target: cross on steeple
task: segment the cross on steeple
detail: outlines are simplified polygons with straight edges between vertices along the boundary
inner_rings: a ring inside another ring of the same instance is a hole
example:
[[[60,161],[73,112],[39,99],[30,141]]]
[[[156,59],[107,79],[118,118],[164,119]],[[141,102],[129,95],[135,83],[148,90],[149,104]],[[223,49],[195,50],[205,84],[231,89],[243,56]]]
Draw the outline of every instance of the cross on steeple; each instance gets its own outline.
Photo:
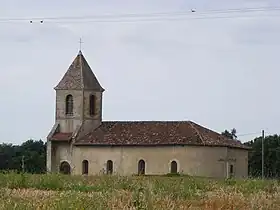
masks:
[[[81,50],[82,46],[82,42],[83,44],[81,37],[79,41],[80,47],[80,51],[79,49],[80,53],[82,49]]]

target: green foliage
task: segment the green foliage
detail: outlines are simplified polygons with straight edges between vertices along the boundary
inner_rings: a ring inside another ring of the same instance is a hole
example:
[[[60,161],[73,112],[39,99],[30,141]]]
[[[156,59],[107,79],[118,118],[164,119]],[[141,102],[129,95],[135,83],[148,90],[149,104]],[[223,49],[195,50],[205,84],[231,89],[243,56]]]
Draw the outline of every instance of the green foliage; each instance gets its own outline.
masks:
[[[29,174],[8,173],[4,174],[0,174],[0,209],[140,209],[188,209],[191,207],[194,209],[279,209],[279,196],[280,194],[278,182],[274,180],[245,179],[239,180],[235,179],[219,180],[183,176],[177,177],[155,176],[130,177],[112,176],[70,176],[58,174]]]
[[[233,130],[232,128],[230,132],[227,130],[226,130],[223,132],[221,134],[226,137],[230,139],[236,139],[237,138],[237,134],[236,136],[237,132],[235,128],[233,128]]]
[[[279,179],[280,177],[280,136],[278,135],[269,135],[271,136],[266,136],[264,140],[264,167],[265,177],[268,178],[275,178]],[[262,139],[263,138],[260,137],[256,138],[252,141],[246,143],[246,145],[252,147],[252,149],[249,153],[249,172],[252,177],[261,177],[262,171]]]
[[[280,177],[280,136],[275,134],[276,135],[270,135],[265,137],[264,142],[264,174],[266,178],[275,178],[279,179]],[[262,137],[258,137],[253,140],[245,143],[245,144],[253,149],[249,151],[248,163],[249,167],[249,173],[250,177],[256,177],[258,178],[262,176]],[[235,139],[236,137],[236,129],[232,129],[230,133],[227,129],[221,134],[231,139]]]
[[[20,189],[27,188],[42,190],[89,192],[109,192],[113,189],[120,191],[129,191],[134,192],[136,197],[141,194],[146,194],[148,190],[152,194],[160,193],[165,196],[169,196],[173,193],[176,198],[188,198],[196,196],[195,193],[199,191],[212,191],[221,186],[234,186],[239,192],[251,190],[251,192],[257,192],[266,188],[268,188],[272,185],[279,185],[275,180],[266,180],[254,179],[242,180],[235,179],[217,180],[204,178],[184,177],[185,176],[177,177],[167,177],[161,176],[139,177],[105,176],[90,176],[86,177],[78,176],[72,176],[60,174],[38,174],[9,173],[5,174],[0,174],[0,188]],[[156,188],[156,191],[151,190]]]
[[[43,141],[39,140],[39,141],[28,140],[21,145],[20,146],[9,144],[0,144],[0,171],[2,171],[13,170],[18,172],[22,171],[22,158],[24,158],[24,166],[25,172],[32,173],[43,173],[47,170],[45,170],[46,166],[46,145]]]
[[[174,177],[180,176],[180,173],[168,173],[164,176],[172,177],[176,176]]]

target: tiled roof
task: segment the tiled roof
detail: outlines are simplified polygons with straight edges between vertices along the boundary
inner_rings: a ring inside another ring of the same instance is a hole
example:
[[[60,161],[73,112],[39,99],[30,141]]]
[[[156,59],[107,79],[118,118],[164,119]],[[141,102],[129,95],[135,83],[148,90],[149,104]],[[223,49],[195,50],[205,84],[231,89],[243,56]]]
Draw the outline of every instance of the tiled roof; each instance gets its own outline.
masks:
[[[80,139],[76,140],[75,144],[78,145],[145,145],[193,145],[216,146],[239,147],[237,148],[250,149],[238,141],[229,139],[218,133],[210,130],[195,123],[190,121],[150,121],[114,122],[104,121],[99,127]]]
[[[76,89],[74,90],[80,89],[84,89],[100,91],[104,91],[90,67],[83,55],[81,51],[79,53],[70,66],[67,71],[64,75],[62,79],[55,88],[56,90],[63,89],[71,90]]]
[[[72,135],[72,133],[56,133],[52,136],[51,140],[58,141],[69,141],[71,139]]]

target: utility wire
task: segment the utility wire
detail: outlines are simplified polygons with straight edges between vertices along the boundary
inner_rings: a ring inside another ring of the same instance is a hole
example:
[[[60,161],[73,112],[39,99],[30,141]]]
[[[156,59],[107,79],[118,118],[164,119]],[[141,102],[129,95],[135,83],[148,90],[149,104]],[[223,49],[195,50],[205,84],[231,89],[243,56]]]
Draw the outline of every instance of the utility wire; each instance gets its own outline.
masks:
[[[218,14],[225,14],[244,13],[261,12],[276,11],[280,11],[280,7],[260,7],[258,8],[244,8],[234,9],[214,10],[202,11],[200,12],[195,10],[185,11],[170,12],[148,13],[144,13],[140,14],[135,13],[125,14],[107,14],[101,15],[81,16],[77,16],[45,17],[41,17],[19,18],[0,18],[0,22],[10,22],[31,21],[29,22],[36,21],[46,21],[48,20],[53,22],[58,20],[62,21],[69,20],[73,21],[74,20],[78,20],[82,21],[91,20],[91,22],[113,22],[134,21],[132,22],[139,21],[143,21],[164,20],[169,20],[167,19],[159,19],[165,17],[176,17],[187,18],[189,17],[203,19],[207,18],[208,19],[212,17],[205,17],[205,15]],[[225,18],[220,16],[213,18]],[[124,18],[128,18],[131,20],[124,20]],[[147,19],[151,17],[153,19]],[[226,18],[231,18],[230,16]],[[138,19],[143,18],[145,19]],[[174,19],[169,19],[172,20]]]
[[[90,20],[72,21],[49,21],[52,23],[69,23],[73,24],[78,23],[117,23],[142,22],[147,22],[166,21],[171,21],[190,20],[203,20],[220,19],[224,19],[241,18],[245,18],[245,17],[249,18],[254,16],[215,16],[213,17],[194,17],[168,18],[154,18],[146,19],[148,18],[142,19],[138,19],[114,20]],[[277,15],[260,15],[257,17],[272,17]],[[0,22],[1,24],[1,20]]]
[[[239,134],[241,135],[239,135],[237,134],[238,137],[242,136],[246,136],[260,134],[261,136],[261,131],[258,132],[250,133]]]
[[[256,135],[259,134],[260,137],[262,135],[262,131],[257,131],[259,132],[250,133],[246,133],[238,135],[237,133],[238,138],[239,137],[244,136]],[[275,133],[273,133],[265,131],[266,135],[278,135]]]
[[[52,20],[48,21],[44,20],[40,20],[40,23],[65,23],[72,24],[91,23],[117,23],[144,22],[148,22],[167,21],[174,21],[193,20],[204,20],[219,19],[223,19],[242,18],[252,18],[255,16],[246,16],[242,15],[244,16],[226,16],[198,17],[194,17],[168,18],[154,18],[146,19],[148,18],[142,19],[133,19],[113,20],[84,20],[74,21]],[[23,23],[23,21],[1,21],[0,19],[0,24],[14,24]],[[258,17],[274,17],[277,15],[258,15]],[[28,21],[31,23],[36,23],[36,21],[32,21],[26,20],[24,21]]]

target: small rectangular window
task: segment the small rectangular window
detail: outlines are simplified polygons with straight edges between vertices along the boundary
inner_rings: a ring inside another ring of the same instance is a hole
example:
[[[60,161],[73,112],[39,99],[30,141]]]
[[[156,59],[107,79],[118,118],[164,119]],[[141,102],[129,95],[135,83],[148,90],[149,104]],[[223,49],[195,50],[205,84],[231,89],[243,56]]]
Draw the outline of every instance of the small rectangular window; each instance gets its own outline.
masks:
[[[231,163],[230,168],[230,174],[233,174],[234,170],[233,172],[233,165]]]

